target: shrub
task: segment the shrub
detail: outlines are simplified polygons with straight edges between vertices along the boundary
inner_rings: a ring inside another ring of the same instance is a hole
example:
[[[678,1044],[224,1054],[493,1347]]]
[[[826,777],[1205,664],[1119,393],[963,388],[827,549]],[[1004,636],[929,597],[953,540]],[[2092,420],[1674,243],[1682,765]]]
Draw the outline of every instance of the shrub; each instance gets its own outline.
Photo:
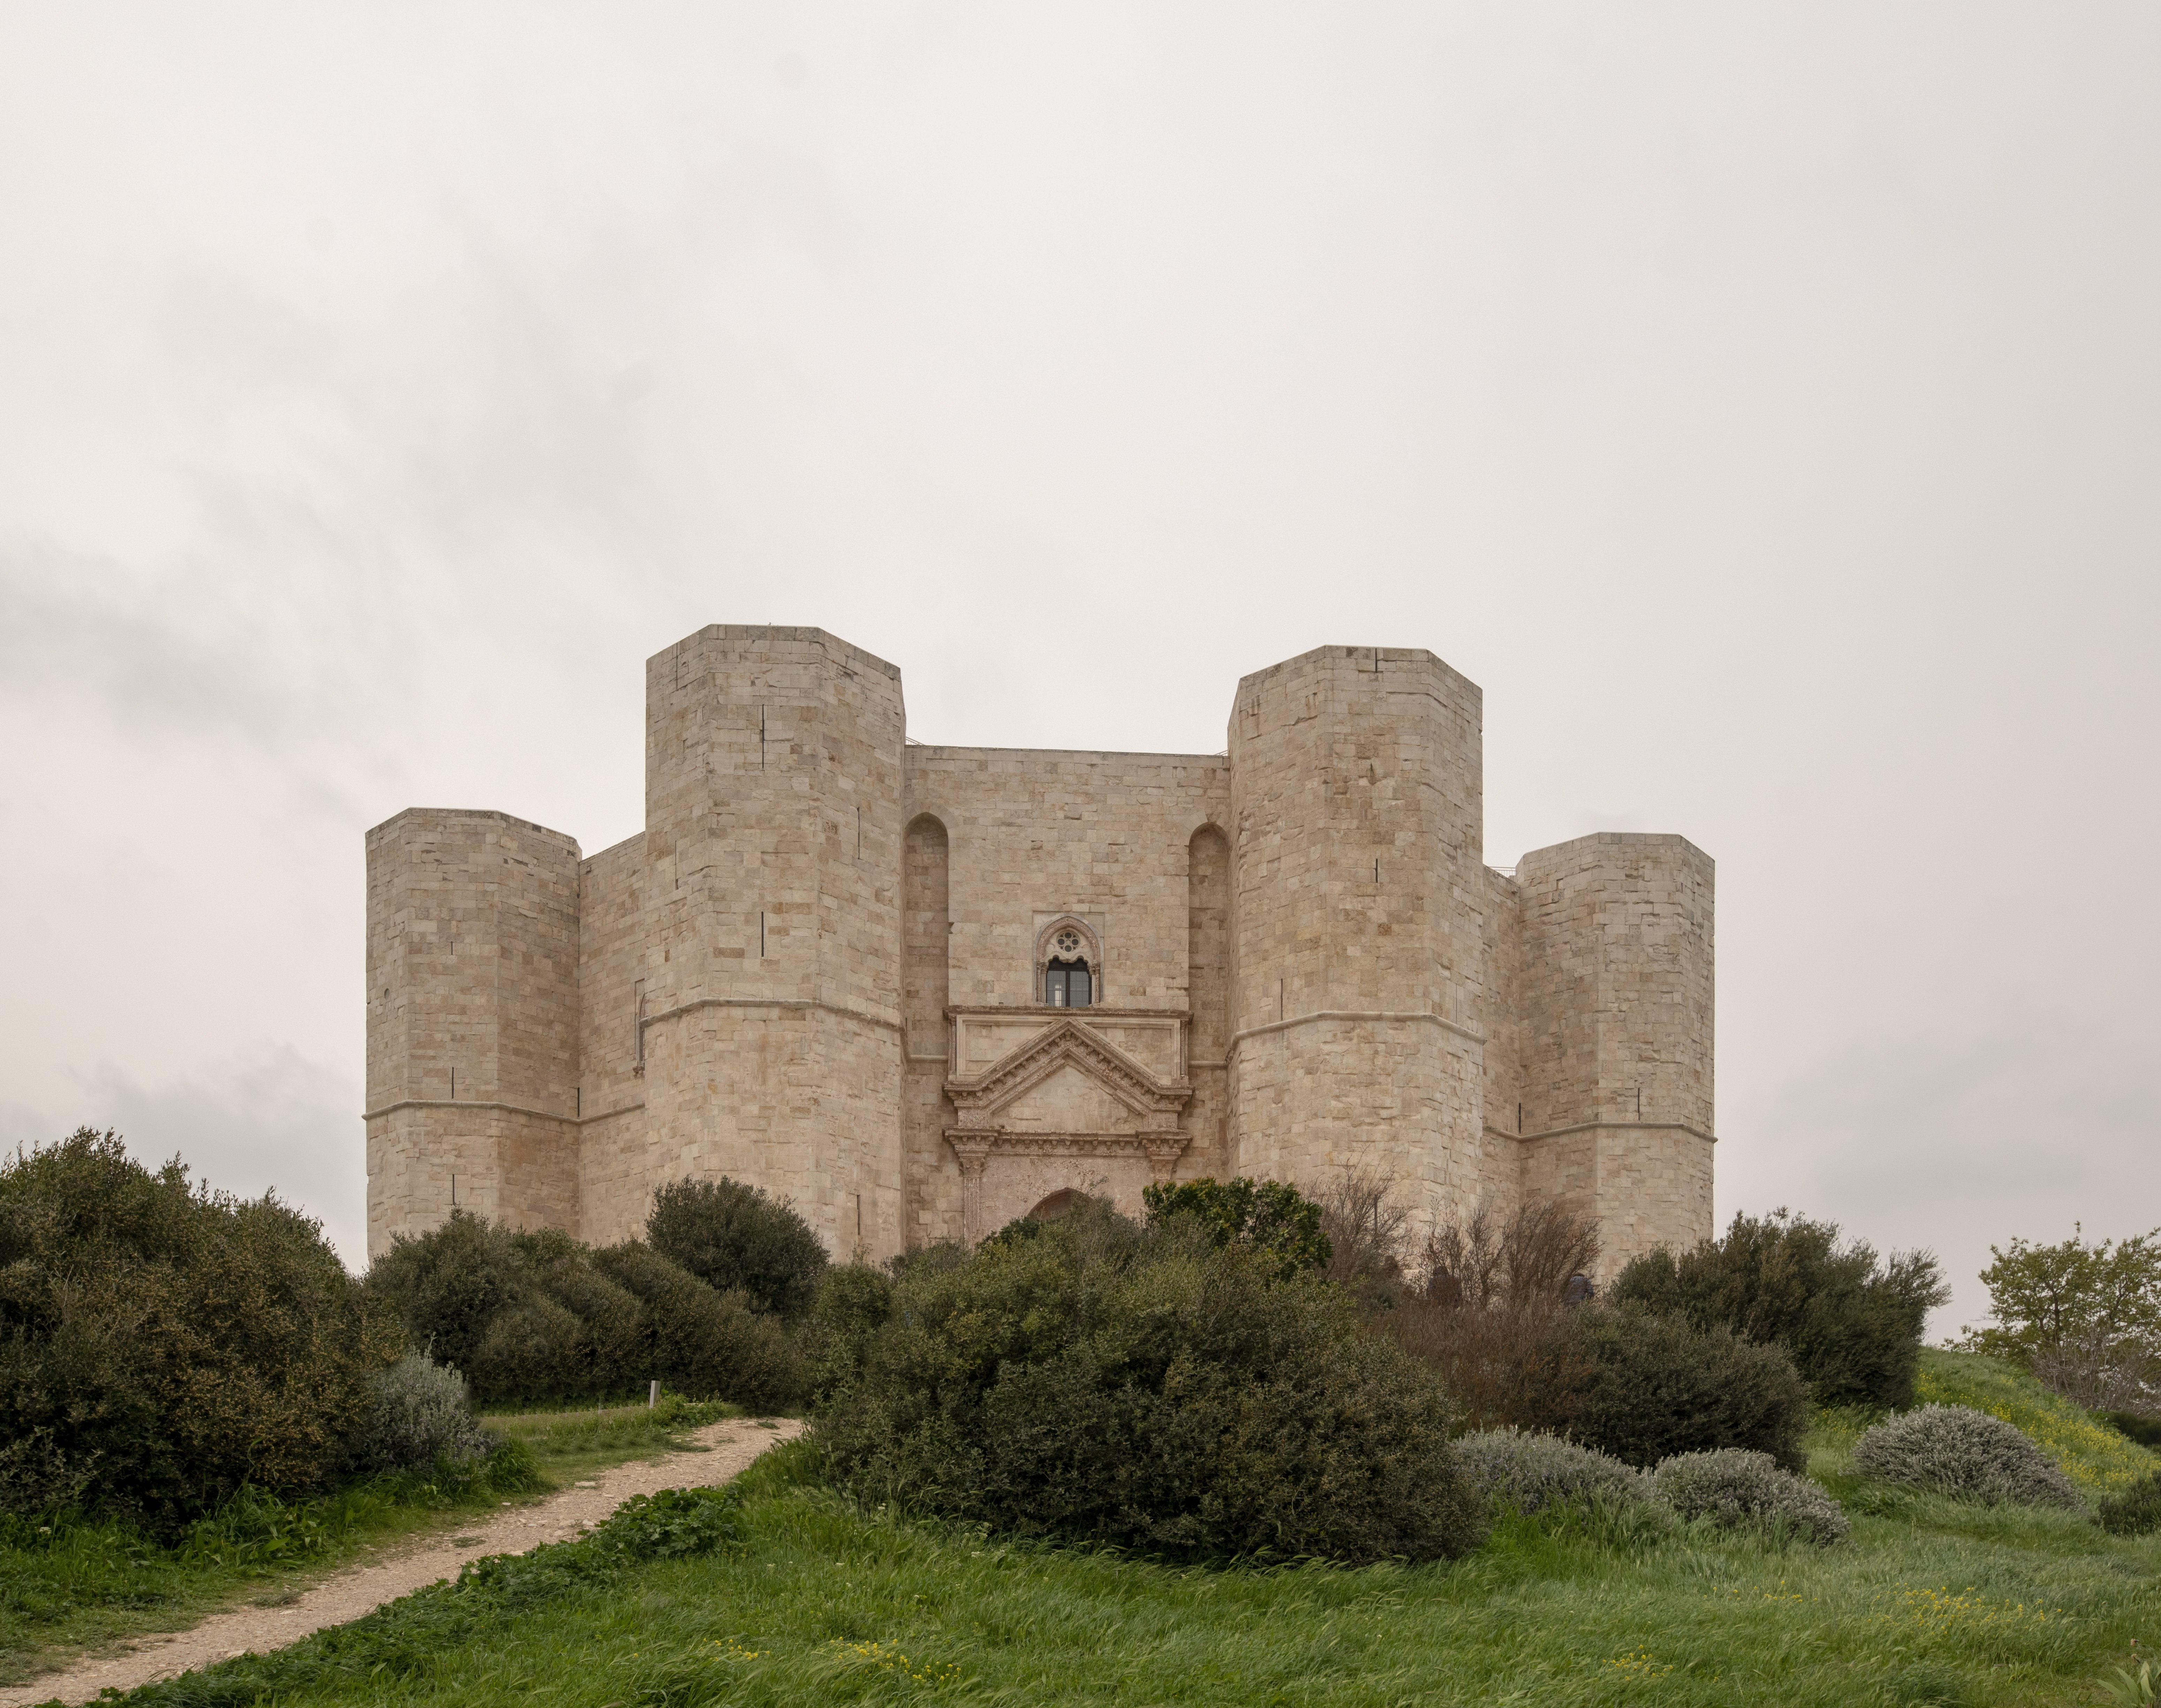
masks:
[[[645,1227],[650,1247],[721,1293],[741,1292],[752,1310],[793,1321],[808,1311],[829,1260],[821,1242],[789,1200],[770,1198],[763,1190],[723,1177],[716,1181],[685,1178],[659,1188]]]
[[[789,1404],[801,1396],[807,1378],[804,1361],[777,1320],[753,1314],[741,1294],[722,1294],[639,1242],[596,1252],[559,1230],[519,1232],[456,1211],[449,1220],[424,1236],[398,1237],[369,1271],[367,1286],[395,1306],[412,1340],[466,1372],[482,1404],[584,1401],[635,1392],[650,1379],[662,1380],[695,1398],[718,1398],[756,1409]]]
[[[2107,1411],[2094,1414],[2096,1417],[2134,1443],[2149,1449],[2161,1448],[2161,1419],[2134,1413],[2121,1411]]]
[[[1572,1431],[1596,1369],[1572,1338],[1569,1313],[1551,1305],[1503,1304],[1470,1308],[1440,1306],[1414,1293],[1378,1320],[1380,1328],[1438,1372],[1471,1426],[1480,1429],[1511,1427],[1562,1435]]]
[[[394,1235],[389,1249],[373,1259],[365,1279],[369,1290],[398,1312],[410,1339],[439,1359],[472,1375],[483,1402],[496,1397],[479,1377],[481,1343],[498,1315],[526,1299],[534,1289],[509,1229],[456,1208],[445,1221],[423,1236]]]
[[[1626,1307],[1588,1306],[1570,1313],[1570,1351],[1591,1366],[1570,1427],[1575,1438],[1630,1464],[1648,1468],[1674,1455],[1723,1448],[1755,1449],[1791,1471],[1805,1466],[1802,1442],[1810,1416],[1807,1393],[1789,1356],[1779,1346],[1751,1345],[1721,1328],[1699,1330],[1681,1319],[1657,1317]]]
[[[2013,1425],[2043,1451],[2091,1500],[2130,1487],[2156,1469],[2156,1457],[2063,1395],[2048,1389],[2034,1375],[2007,1362],[1938,1348],[1924,1348],[1916,1385],[1917,1398],[1925,1403],[1969,1406]]]
[[[1864,1432],[1852,1450],[1854,1469],[1883,1481],[1991,1503],[2050,1506],[2083,1511],[2086,1504],[2074,1483],[2023,1433],[2009,1423],[1966,1406],[1931,1404],[1893,1416]]]
[[[1599,1247],[1595,1223],[1568,1203],[1556,1202],[1524,1207],[1498,1221],[1481,1207],[1466,1221],[1447,1223],[1432,1232],[1419,1258],[1415,1281],[1383,1321],[1403,1346],[1437,1369],[1476,1428],[1514,1427],[1564,1435],[1573,1428],[1596,1372],[1595,1364],[1575,1342],[1568,1300],[1570,1278],[1595,1270]]]
[[[1410,1205],[1395,1191],[1392,1175],[1346,1169],[1323,1190],[1313,1195],[1320,1211],[1320,1226],[1330,1254],[1321,1272],[1325,1278],[1346,1289],[1367,1314],[1395,1309],[1409,1284],[1400,1258],[1410,1220]]]
[[[1321,1206],[1286,1183],[1238,1177],[1222,1183],[1205,1177],[1190,1181],[1152,1185],[1142,1192],[1149,1226],[1160,1226],[1181,1216],[1195,1218],[1217,1248],[1235,1244],[1256,1252],[1284,1277],[1303,1269],[1325,1270],[1330,1260],[1330,1242],[1323,1230]]]
[[[654,1376],[693,1398],[719,1398],[755,1411],[789,1406],[799,1402],[807,1390],[809,1374],[805,1357],[776,1319],[752,1312],[742,1293],[719,1293],[639,1242],[627,1242],[592,1254],[596,1264],[643,1305],[648,1336],[645,1353]]]
[[[1564,1503],[1587,1504],[1599,1499],[1638,1503],[1654,1497],[1647,1474],[1601,1452],[1549,1435],[1505,1428],[1468,1434],[1455,1441],[1455,1460],[1472,1492],[1489,1506],[1531,1514]]]
[[[635,1392],[656,1376],[667,1380],[669,1372],[657,1366],[654,1354],[654,1328],[640,1296],[623,1286],[600,1266],[596,1254],[565,1232],[546,1229],[515,1233],[510,1239],[540,1292],[577,1323],[565,1348],[581,1387],[601,1396]]]
[[[426,1352],[409,1352],[396,1363],[373,1375],[369,1383],[369,1406],[351,1444],[354,1468],[364,1472],[426,1469],[440,1459],[461,1465],[487,1455],[492,1442],[471,1414],[466,1382],[454,1367],[436,1363]]]
[[[1933,1405],[1966,1405],[2008,1424],[2035,1445],[2091,1499],[2129,1487],[2154,1468],[2154,1455],[2092,1416],[2070,1398],[2046,1388],[2035,1376],[2002,1359],[1924,1346],[1914,1397]]]
[[[1894,1253],[1883,1261],[1866,1242],[1839,1242],[1837,1225],[1796,1216],[1782,1209],[1763,1219],[1737,1215],[1726,1234],[1676,1258],[1662,1247],[1625,1267],[1610,1293],[1613,1302],[1638,1304],[1653,1314],[1685,1315],[1699,1328],[1723,1327],[1750,1341],[1780,1345],[1789,1351],[1818,1404],[1911,1405],[1917,1357],[1928,1312],[1950,1298],[1933,1256],[1924,1252]]]
[[[1683,1518],[1709,1518],[1725,1528],[1753,1528],[1827,1545],[1846,1539],[1851,1526],[1837,1501],[1816,1484],[1781,1468],[1768,1454],[1742,1449],[1723,1449],[1678,1455],[1661,1461],[1650,1478],[1658,1494]]]
[[[2102,1527],[2112,1534],[2143,1535],[2161,1528],[2161,1472],[2154,1472],[2120,1492],[2104,1497],[2099,1503],[2096,1513]]]
[[[1570,1200],[1557,1200],[1522,1205],[1505,1218],[1496,1221],[1481,1204],[1467,1220],[1441,1223],[1430,1233],[1422,1257],[1421,1291],[1437,1305],[1471,1307],[1503,1305],[1558,1308],[1570,1302],[1571,1283],[1595,1272],[1601,1248],[1596,1222]]]
[[[367,1403],[367,1377],[397,1356],[397,1328],[353,1284],[315,1222],[267,1196],[253,1202],[190,1187],[177,1159],[154,1174],[128,1158],[118,1137],[83,1128],[60,1144],[0,1163],[0,1440],[11,1444],[0,1468],[9,1500],[37,1503],[67,1498],[136,1513],[162,1526],[213,1509],[246,1483],[281,1496],[305,1495],[326,1487]]]
[[[890,1315],[893,1291],[892,1275],[859,1262],[830,1268],[821,1283],[805,1328],[805,1349],[811,1363],[810,1389],[813,1405],[821,1406],[851,1386],[860,1372],[872,1339]],[[953,1255],[945,1268],[955,1267],[966,1258],[958,1247],[930,1247],[932,1252]]]
[[[1476,1545],[1481,1527],[1447,1442],[1451,1409],[1439,1380],[1385,1339],[1361,1334],[1350,1299],[1308,1273],[1283,1278],[1278,1252],[1212,1241],[1183,1216],[1145,1232],[1096,1203],[1028,1237],[895,1266],[888,1300],[861,1278],[832,1291],[833,1340],[853,1351],[815,1432],[836,1476],[862,1497],[1023,1535],[1118,1545],[1178,1560],[1318,1557],[1349,1560],[1456,1555]]]

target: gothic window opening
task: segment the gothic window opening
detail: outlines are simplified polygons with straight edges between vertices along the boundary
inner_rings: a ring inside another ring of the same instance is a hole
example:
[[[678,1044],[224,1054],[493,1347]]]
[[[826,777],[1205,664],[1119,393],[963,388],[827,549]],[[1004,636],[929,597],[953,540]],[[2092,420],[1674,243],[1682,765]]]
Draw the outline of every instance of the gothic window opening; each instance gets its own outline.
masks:
[[[1091,1004],[1091,982],[1089,966],[1085,959],[1072,960],[1054,959],[1046,971],[1045,1002],[1052,1007],[1086,1007]]]
[[[1038,940],[1037,958],[1039,998],[1044,1005],[1054,1008],[1092,1007],[1102,992],[1101,948],[1091,927],[1070,919],[1054,923]]]
[[[1054,1007],[1086,1007],[1091,1004],[1091,979],[1087,961],[1080,953],[1082,943],[1077,933],[1070,930],[1060,931],[1053,942],[1056,957],[1050,961],[1045,976],[1045,1003]]]

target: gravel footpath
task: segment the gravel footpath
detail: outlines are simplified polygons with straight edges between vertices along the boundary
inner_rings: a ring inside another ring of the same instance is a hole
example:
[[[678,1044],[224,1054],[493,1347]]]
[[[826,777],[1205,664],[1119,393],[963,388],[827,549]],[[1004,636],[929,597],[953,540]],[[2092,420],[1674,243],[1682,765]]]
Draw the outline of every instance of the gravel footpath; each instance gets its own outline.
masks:
[[[691,1454],[670,1451],[650,1461],[622,1464],[546,1499],[458,1528],[462,1546],[434,1539],[374,1563],[342,1572],[305,1591],[290,1605],[275,1607],[242,1606],[216,1614],[181,1633],[140,1638],[125,1652],[81,1660],[23,1685],[0,1687],[0,1708],[26,1708],[56,1699],[70,1705],[92,1701],[106,1688],[126,1690],[247,1653],[273,1651],[322,1628],[353,1621],[384,1603],[457,1573],[465,1562],[489,1554],[523,1553],[544,1543],[566,1539],[604,1518],[627,1497],[669,1488],[717,1485],[729,1481],[767,1448],[800,1433],[801,1423],[784,1419],[770,1429],[743,1419],[727,1419],[690,1434],[690,1441],[710,1450]]]

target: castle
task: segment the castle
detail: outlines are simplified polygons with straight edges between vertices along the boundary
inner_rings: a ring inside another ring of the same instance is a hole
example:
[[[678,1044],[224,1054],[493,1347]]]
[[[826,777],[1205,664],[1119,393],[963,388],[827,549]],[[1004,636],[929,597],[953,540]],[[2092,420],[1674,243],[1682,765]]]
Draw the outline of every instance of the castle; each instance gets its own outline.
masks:
[[[1657,1243],[1690,1244],[1712,1231],[1713,862],[1680,836],[1599,833],[1527,855],[1511,874],[1483,863],[1481,690],[1425,650],[1324,647],[1242,680],[1221,755],[1120,753],[928,746],[908,738],[898,669],[819,629],[712,626],[648,661],[645,831],[590,857],[566,835],[492,810],[409,809],[367,833],[368,1241],[371,1255],[444,1219],[453,1205],[605,1243],[638,1233],[654,1186],[680,1175],[735,1176],[791,1198],[833,1252],[880,1258],[940,1239],[973,1240],[1075,1190],[1105,1192],[1131,1211],[1150,1181],[1244,1174],[1322,1187],[1345,1166],[1388,1174],[1421,1219],[1567,1195],[1598,1216],[1608,1269]]]

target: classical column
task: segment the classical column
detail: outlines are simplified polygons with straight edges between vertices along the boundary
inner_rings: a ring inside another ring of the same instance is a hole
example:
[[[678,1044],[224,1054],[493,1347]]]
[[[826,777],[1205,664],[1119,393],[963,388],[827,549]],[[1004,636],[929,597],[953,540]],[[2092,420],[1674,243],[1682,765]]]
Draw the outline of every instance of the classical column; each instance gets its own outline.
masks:
[[[961,1139],[948,1136],[960,1164],[963,1178],[963,1218],[965,1239],[971,1247],[982,1237],[982,1179],[991,1149],[989,1138]]]

